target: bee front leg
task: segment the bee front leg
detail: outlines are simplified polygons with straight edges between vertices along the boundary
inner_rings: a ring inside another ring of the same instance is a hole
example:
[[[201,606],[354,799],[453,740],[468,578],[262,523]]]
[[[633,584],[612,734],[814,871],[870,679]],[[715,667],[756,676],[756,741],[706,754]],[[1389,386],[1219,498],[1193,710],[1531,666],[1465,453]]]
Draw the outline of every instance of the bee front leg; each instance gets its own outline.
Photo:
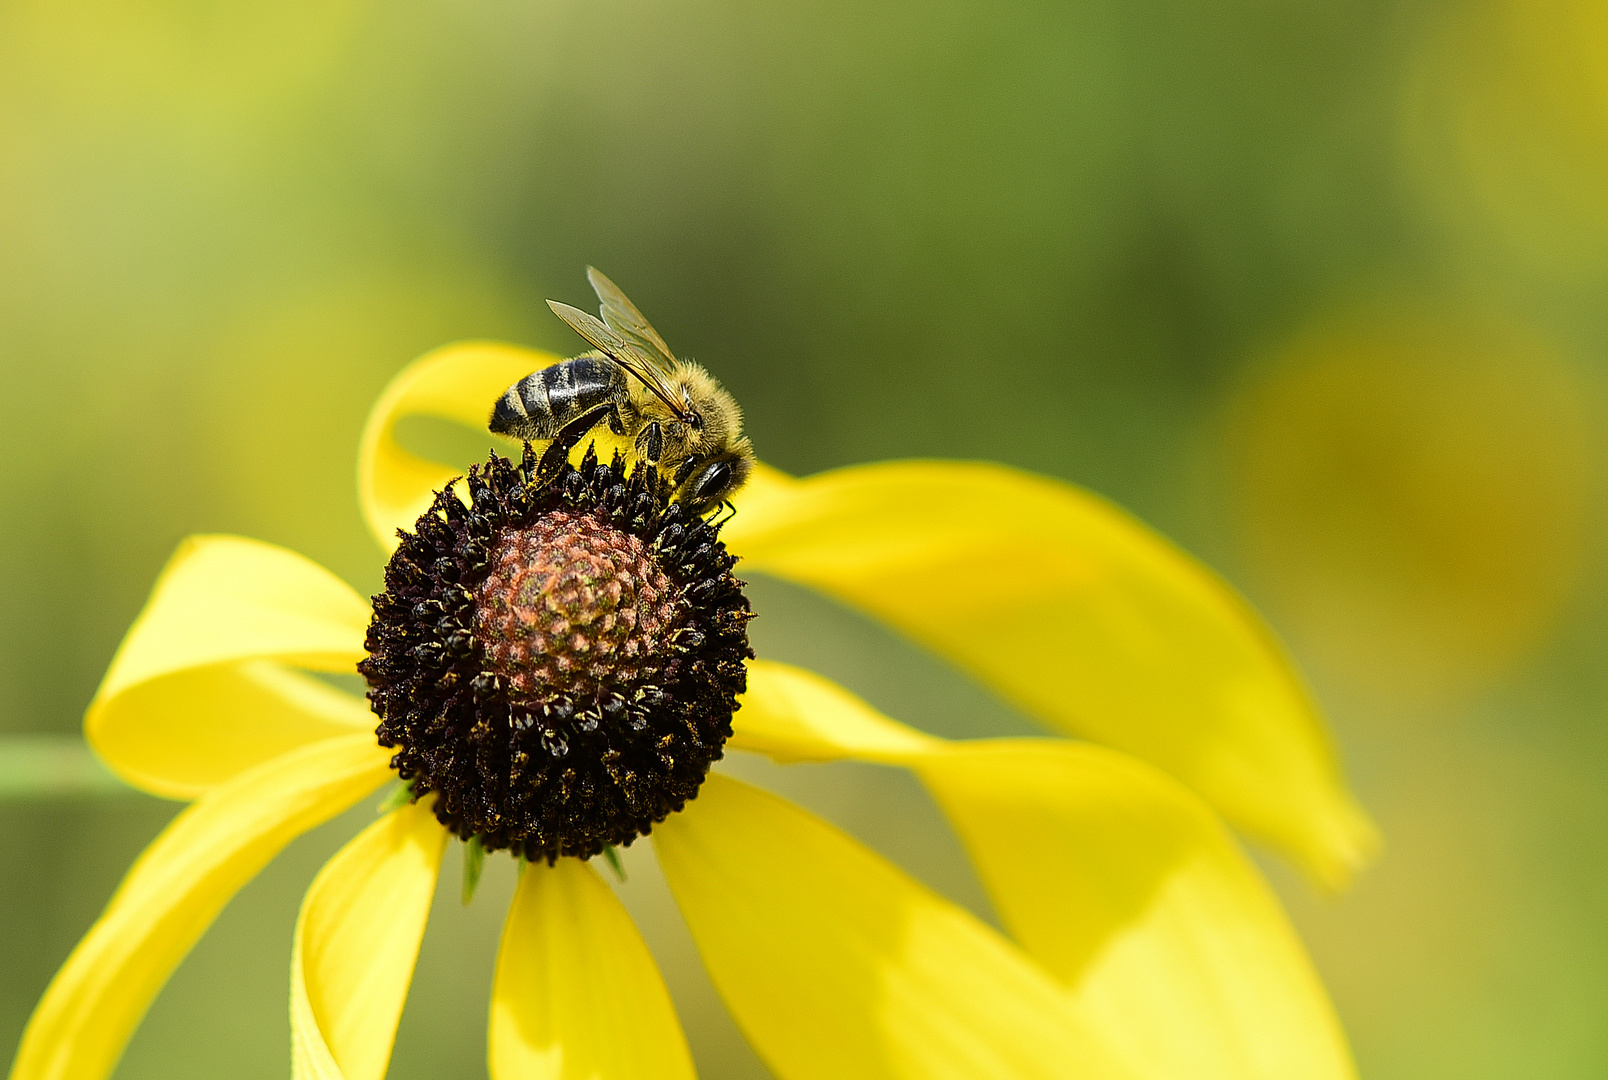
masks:
[[[684,483],[704,462],[695,455],[687,458],[674,472],[671,479],[673,484],[678,487]]]
[[[648,423],[638,438],[638,450],[649,464],[657,465],[663,455],[664,445],[663,432],[661,423],[656,420]]]
[[[543,453],[538,464],[534,484],[540,486],[562,471],[571,450],[601,421],[607,416],[612,423],[618,416],[617,405],[607,403],[586,411],[560,429]]]

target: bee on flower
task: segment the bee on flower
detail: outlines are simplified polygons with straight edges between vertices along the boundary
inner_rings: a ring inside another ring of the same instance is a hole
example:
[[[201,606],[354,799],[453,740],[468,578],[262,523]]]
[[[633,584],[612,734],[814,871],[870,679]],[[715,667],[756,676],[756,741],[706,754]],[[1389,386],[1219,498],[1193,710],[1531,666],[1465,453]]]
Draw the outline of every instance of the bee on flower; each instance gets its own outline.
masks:
[[[661,470],[670,479],[673,499],[698,513],[723,504],[745,483],[754,466],[753,450],[742,430],[741,410],[730,394],[699,365],[676,357],[660,335],[617,286],[593,267],[587,274],[601,302],[601,320],[557,301],[549,301],[552,310],[598,350],[539,369],[510,386],[494,405],[489,427],[492,432],[545,445],[539,472],[544,478],[560,467],[573,448],[603,423],[625,442],[635,457]]]

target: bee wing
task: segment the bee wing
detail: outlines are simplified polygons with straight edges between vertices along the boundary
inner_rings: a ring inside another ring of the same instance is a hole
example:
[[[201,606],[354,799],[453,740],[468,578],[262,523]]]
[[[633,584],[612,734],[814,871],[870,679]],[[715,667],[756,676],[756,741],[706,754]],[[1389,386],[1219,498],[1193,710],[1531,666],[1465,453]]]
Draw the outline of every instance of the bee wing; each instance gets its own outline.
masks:
[[[595,268],[587,267],[588,279],[601,302],[600,314],[604,323],[623,338],[634,344],[662,370],[668,372],[676,366],[676,358],[662,338],[635,306],[611,280]]]
[[[678,416],[685,415],[685,407],[676,401],[672,390],[664,381],[655,362],[636,344],[626,339],[590,314],[560,302],[548,300],[549,307],[576,332],[594,346],[602,351],[640,381]]]

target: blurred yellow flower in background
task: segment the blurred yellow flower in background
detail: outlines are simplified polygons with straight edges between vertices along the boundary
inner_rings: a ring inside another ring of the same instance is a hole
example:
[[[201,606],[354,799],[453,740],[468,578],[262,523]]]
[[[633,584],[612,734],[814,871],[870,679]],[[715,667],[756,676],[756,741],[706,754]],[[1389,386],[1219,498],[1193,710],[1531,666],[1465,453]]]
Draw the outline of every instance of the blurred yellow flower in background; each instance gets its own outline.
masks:
[[[1408,163],[1444,227],[1465,244],[1472,239],[1477,247],[1495,240],[1498,253],[1493,269],[1505,276],[1513,268],[1504,264],[1516,255],[1525,273],[1548,279],[1597,279],[1608,266],[1603,256],[1608,239],[1608,11],[1592,0],[1481,0],[1445,6],[1434,13],[1405,95],[1402,126]]]
[[[752,662],[730,746],[786,761],[850,758],[911,769],[946,813],[992,899],[1008,938],[805,811],[725,775],[710,775],[696,800],[652,829],[655,852],[714,982],[746,1036],[781,1080],[857,1077],[1351,1077],[1349,1053],[1323,990],[1270,891],[1213,811],[1337,886],[1368,857],[1373,829],[1346,792],[1321,722],[1290,665],[1256,616],[1211,573],[1111,505],[1065,485],[988,464],[900,462],[847,468],[800,480],[762,469],[723,536],[746,568],[809,585],[883,620],[960,666],[1048,725],[1105,746],[1056,738],[943,741],[891,720],[819,675],[764,660]],[[20,1044],[12,1080],[96,1080],[107,1075],[161,985],[233,894],[297,835],[355,805],[394,776],[365,702],[301,671],[351,672],[362,658],[371,608],[338,578],[295,553],[255,541],[214,535],[185,542],[114,659],[84,723],[90,744],[126,780],[155,795],[194,800],[149,847],[46,992]],[[565,858],[525,867],[504,928],[492,997],[489,1048],[492,1077],[690,1077],[692,1062],[663,982],[623,907],[589,864]],[[330,860],[307,891],[291,963],[295,1074],[373,1080],[384,1076],[448,836],[424,801],[389,811]],[[398,419],[425,414],[479,426],[500,390],[557,357],[507,346],[468,343],[429,354],[397,376],[371,413],[359,457],[361,504],[377,539],[389,549],[456,472],[406,452],[393,436]]]
[[[1348,683],[1398,702],[1445,706],[1491,684],[1532,656],[1546,642],[1589,570],[1602,471],[1601,408],[1595,387],[1538,335],[1489,314],[1433,313],[1371,310],[1319,322],[1282,348],[1233,398],[1218,425],[1235,531],[1250,571],[1269,591],[1269,603],[1316,662]]]

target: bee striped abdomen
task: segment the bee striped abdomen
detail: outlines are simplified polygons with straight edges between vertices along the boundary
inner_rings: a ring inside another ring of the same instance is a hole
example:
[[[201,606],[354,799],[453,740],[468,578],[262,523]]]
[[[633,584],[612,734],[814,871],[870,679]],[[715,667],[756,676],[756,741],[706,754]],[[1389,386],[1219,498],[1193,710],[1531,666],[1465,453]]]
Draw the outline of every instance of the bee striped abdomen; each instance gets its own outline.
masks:
[[[592,409],[610,402],[623,403],[629,400],[628,376],[617,364],[602,356],[581,356],[535,372],[509,387],[494,407],[489,426],[493,432],[527,440],[550,439],[569,421]]]

